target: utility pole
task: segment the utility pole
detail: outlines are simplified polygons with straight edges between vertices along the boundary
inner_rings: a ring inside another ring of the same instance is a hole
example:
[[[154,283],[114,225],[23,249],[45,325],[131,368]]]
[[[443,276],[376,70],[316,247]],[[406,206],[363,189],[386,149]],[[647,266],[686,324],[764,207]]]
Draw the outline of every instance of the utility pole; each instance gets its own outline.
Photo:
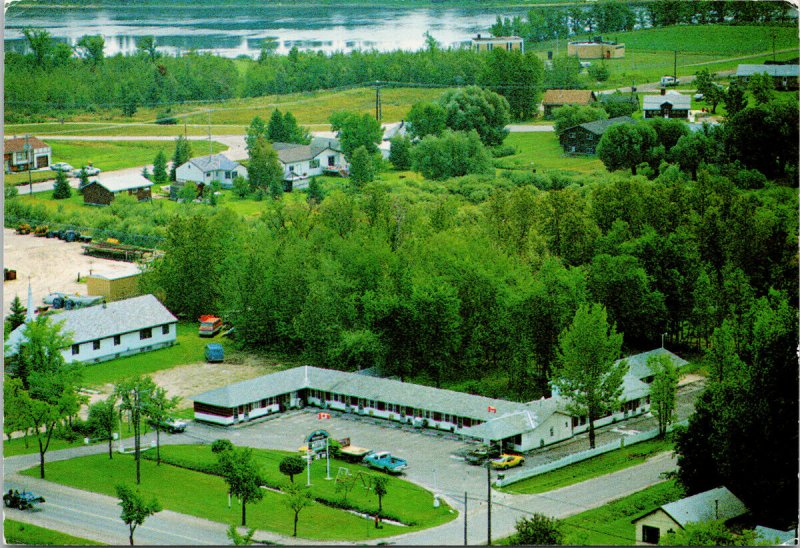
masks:
[[[464,545],[467,546],[468,542],[468,532],[467,534],[468,528],[468,496],[465,490],[464,497],[464,505],[465,503],[464,510]]]
[[[31,153],[31,146],[29,143],[30,134],[25,134],[25,139],[24,150],[26,154],[26,158],[27,162],[29,177],[29,187],[30,195],[33,196],[32,187],[32,180],[31,169],[33,161],[33,156]]]
[[[208,131],[209,151],[209,155],[210,157],[213,153],[213,149],[211,137],[211,110],[209,109],[207,115],[208,113]]]
[[[382,117],[382,108],[381,103],[380,88],[379,83],[377,80],[375,83],[376,88],[375,107],[375,114],[376,120],[380,121]]]
[[[491,468],[487,461],[486,470],[487,468],[487,501],[488,505],[487,522],[487,545],[491,546],[492,542],[491,523]]]
[[[677,82],[677,55],[678,51],[676,50],[674,50],[674,64],[673,77]]]

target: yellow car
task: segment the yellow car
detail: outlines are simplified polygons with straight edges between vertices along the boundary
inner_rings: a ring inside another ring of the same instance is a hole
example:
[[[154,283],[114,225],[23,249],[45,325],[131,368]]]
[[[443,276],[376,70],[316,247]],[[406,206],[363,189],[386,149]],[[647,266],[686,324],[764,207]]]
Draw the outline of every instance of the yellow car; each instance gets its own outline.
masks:
[[[501,454],[500,457],[490,460],[490,466],[494,469],[504,470],[524,464],[524,459],[522,456],[510,454]]]

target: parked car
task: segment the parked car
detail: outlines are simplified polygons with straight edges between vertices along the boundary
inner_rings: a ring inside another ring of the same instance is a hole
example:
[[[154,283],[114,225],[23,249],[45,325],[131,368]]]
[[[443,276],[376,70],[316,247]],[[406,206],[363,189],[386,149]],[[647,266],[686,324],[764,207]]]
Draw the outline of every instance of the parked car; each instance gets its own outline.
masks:
[[[660,80],[660,84],[664,87],[675,86],[679,85],[680,81],[676,78],[671,76],[663,76]]]
[[[81,174],[81,170],[85,170],[88,176],[95,176],[102,172],[99,168],[92,166],[84,166],[83,168],[74,170],[73,175],[78,178]]]
[[[500,457],[500,452],[499,448],[495,447],[480,446],[468,452],[465,457],[465,461],[470,464],[477,465],[481,465],[490,459]]]
[[[217,343],[211,343],[206,345],[205,350],[205,357],[208,362],[213,363],[224,362],[224,349],[222,345]]]
[[[399,474],[408,467],[407,460],[392,456],[388,451],[381,451],[368,454],[364,459],[363,462],[372,468],[392,474]]]
[[[503,470],[522,465],[524,463],[524,459],[521,455],[503,454],[500,457],[492,459],[489,461],[491,468]]]
[[[71,165],[65,162],[59,162],[51,165],[50,168],[53,171],[59,172],[59,171],[68,173],[74,169]]]
[[[204,315],[199,318],[200,323],[198,335],[202,337],[214,337],[222,328],[222,322],[220,318],[210,315]]]
[[[187,426],[186,422],[171,418],[165,420],[158,423],[151,421],[150,424],[154,429],[157,425],[161,431],[167,432],[172,434],[177,433],[181,433],[185,431]]]
[[[45,499],[40,496],[36,496],[30,492],[24,491],[20,493],[19,491],[9,489],[8,493],[3,495],[3,501],[6,507],[21,509],[19,510],[33,509],[35,504],[44,503]]]

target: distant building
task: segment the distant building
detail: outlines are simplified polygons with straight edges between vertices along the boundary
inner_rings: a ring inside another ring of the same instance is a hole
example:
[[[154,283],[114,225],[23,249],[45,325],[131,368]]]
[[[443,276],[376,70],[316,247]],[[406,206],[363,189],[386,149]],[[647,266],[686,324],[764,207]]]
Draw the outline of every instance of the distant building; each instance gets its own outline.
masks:
[[[115,198],[118,194],[125,193],[134,197],[139,201],[151,200],[151,188],[154,184],[138,173],[136,174],[116,175],[104,174],[102,180],[96,180],[92,181],[83,187],[82,192],[84,203],[92,205],[109,205]]]
[[[572,90],[550,89],[545,91],[542,100],[542,104],[545,118],[552,118],[554,109],[564,106],[570,105],[587,106],[597,101],[593,91],[589,90]]]
[[[52,314],[50,322],[63,324],[60,332],[70,337],[72,344],[60,350],[66,362],[98,362],[170,346],[175,343],[177,320],[154,296],[149,294],[128,299],[67,311],[62,311]],[[24,333],[27,325],[23,324],[15,329],[9,336],[6,343],[6,356],[13,355],[26,340]]]
[[[221,154],[214,154],[200,157],[194,158],[176,168],[176,180],[170,189],[170,197],[175,199],[179,190],[188,182],[194,183],[201,192],[203,187],[217,180],[222,188],[232,188],[234,179],[239,176],[247,178],[247,168]]]
[[[643,103],[644,118],[653,118],[658,117],[667,118],[684,119],[688,120],[691,106],[691,97],[674,91],[665,92],[662,88],[662,93],[659,95],[650,95],[644,96]]]
[[[657,545],[664,534],[684,529],[687,524],[712,520],[719,520],[726,522],[742,516],[748,511],[744,503],[725,487],[719,487],[664,505],[633,520],[636,530],[636,545]]]
[[[772,77],[773,83],[776,90],[796,90],[800,87],[799,83],[800,75],[800,66],[797,64],[764,64],[760,65],[752,64],[740,64],[737,69],[736,76],[739,81],[746,83],[753,74],[765,73]]]
[[[7,173],[26,171],[30,169],[48,168],[52,162],[52,150],[50,146],[37,138],[31,136],[26,140],[30,148],[27,152],[25,149],[26,139],[16,137],[8,139],[4,139],[4,172]]]
[[[496,48],[504,49],[508,51],[517,50],[524,53],[524,42],[523,38],[516,36],[512,36],[492,37],[494,36],[483,37],[479,34],[471,40],[471,46],[474,51],[491,51]]]
[[[568,43],[567,52],[567,56],[575,56],[581,59],[613,59],[625,57],[625,44],[621,44],[611,41],[603,41],[601,37],[597,36],[591,41],[576,41]]]
[[[305,188],[308,178],[326,173],[335,174],[346,174],[348,165],[338,140],[331,138],[313,138],[310,144],[306,145],[291,143],[273,143],[273,146],[284,169],[284,179],[288,191],[294,188]]]
[[[565,152],[572,154],[595,154],[597,145],[600,139],[607,129],[615,124],[624,123],[635,123],[635,120],[627,116],[623,116],[614,118],[589,122],[568,128],[559,136],[560,143]]]

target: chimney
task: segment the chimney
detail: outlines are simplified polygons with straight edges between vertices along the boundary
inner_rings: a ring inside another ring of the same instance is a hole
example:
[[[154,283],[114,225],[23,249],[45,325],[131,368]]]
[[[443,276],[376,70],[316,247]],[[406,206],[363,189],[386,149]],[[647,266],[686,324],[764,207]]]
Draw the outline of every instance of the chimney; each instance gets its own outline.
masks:
[[[666,94],[666,87],[661,87],[660,90],[660,95],[665,96]]]

